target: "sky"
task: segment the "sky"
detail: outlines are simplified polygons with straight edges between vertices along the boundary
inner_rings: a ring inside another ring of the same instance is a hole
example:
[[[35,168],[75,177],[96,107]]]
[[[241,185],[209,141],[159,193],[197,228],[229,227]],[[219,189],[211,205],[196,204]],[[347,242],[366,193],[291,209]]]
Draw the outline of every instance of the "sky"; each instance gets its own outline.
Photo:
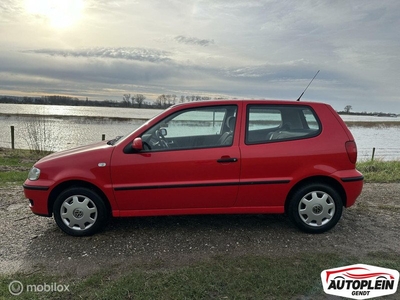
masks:
[[[0,0],[0,95],[28,96],[65,95],[81,99],[122,101],[123,94],[144,94],[148,100],[156,99],[159,94],[194,95],[228,98],[253,99],[297,99],[319,69],[319,73],[301,100],[330,103],[337,111],[350,104],[353,111],[400,113],[400,1],[396,0],[286,0],[214,0],[135,0]]]

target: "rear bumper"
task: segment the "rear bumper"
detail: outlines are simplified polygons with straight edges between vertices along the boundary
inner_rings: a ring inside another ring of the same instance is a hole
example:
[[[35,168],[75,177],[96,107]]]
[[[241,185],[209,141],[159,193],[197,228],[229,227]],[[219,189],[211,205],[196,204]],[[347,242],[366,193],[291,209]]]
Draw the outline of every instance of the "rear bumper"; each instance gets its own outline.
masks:
[[[51,217],[52,215],[48,208],[48,204],[49,192],[50,188],[45,186],[36,186],[25,184],[23,186],[24,190],[24,194],[27,199],[29,199],[29,206],[32,212],[35,214],[43,216]]]
[[[342,185],[345,191],[346,195],[346,202],[345,207],[349,207],[353,205],[361,193],[362,191],[364,180],[364,176],[357,170],[351,170],[347,172],[345,171],[339,172],[337,172],[342,174],[336,174],[340,179]]]
[[[343,182],[351,182],[358,181],[362,181],[364,180],[364,176],[357,176],[359,177],[341,178],[342,183]]]

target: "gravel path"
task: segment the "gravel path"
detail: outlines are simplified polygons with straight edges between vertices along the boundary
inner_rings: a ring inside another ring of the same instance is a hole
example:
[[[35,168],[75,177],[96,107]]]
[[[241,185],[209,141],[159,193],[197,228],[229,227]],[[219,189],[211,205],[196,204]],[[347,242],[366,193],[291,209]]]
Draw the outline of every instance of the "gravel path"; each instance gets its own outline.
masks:
[[[400,183],[393,184],[365,184],[363,192],[355,206],[345,210],[342,218],[337,226],[327,233],[318,235],[305,234],[297,230],[284,215],[251,215],[155,217],[116,219],[112,219],[104,231],[91,237],[75,238],[62,233],[56,225],[53,219],[36,216],[31,213],[21,187],[0,188],[0,233],[1,239],[0,262],[0,272],[7,275],[16,272],[32,273],[41,270],[51,273],[85,276],[108,266],[131,267],[137,264],[159,262],[172,267],[206,259],[212,256],[226,254],[230,255],[257,254],[273,256],[299,254],[307,252],[342,252],[361,257],[371,252],[381,252],[400,253]]]

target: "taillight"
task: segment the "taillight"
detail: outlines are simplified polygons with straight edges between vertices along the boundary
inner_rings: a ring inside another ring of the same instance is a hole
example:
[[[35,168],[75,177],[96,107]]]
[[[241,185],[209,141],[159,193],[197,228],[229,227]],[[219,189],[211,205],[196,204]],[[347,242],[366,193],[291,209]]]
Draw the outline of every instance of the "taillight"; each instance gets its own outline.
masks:
[[[355,141],[349,141],[345,143],[345,147],[346,147],[347,154],[351,163],[355,164],[357,160],[357,147]]]

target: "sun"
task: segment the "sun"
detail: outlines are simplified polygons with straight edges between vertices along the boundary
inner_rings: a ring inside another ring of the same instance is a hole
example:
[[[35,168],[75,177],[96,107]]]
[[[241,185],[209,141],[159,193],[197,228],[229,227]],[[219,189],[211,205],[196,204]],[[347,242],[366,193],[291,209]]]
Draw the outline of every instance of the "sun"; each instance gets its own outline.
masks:
[[[26,0],[25,6],[28,13],[39,16],[45,19],[52,27],[57,28],[67,28],[72,26],[78,22],[82,15],[83,7],[83,0]]]

